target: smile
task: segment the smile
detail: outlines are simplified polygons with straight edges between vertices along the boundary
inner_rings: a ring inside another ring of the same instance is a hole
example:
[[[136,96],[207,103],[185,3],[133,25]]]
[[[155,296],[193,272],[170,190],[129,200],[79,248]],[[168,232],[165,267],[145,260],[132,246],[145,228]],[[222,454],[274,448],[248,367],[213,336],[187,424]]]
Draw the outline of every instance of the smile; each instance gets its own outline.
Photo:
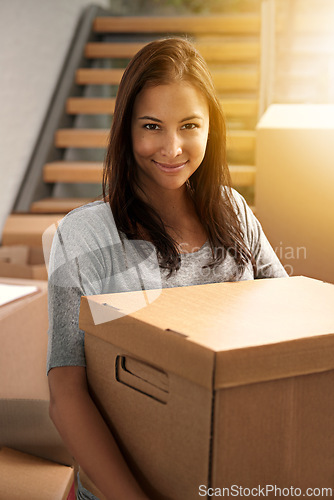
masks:
[[[170,164],[160,163],[154,160],[152,160],[155,165],[162,171],[167,172],[176,172],[183,169],[188,162],[188,160],[182,163],[172,164]]]

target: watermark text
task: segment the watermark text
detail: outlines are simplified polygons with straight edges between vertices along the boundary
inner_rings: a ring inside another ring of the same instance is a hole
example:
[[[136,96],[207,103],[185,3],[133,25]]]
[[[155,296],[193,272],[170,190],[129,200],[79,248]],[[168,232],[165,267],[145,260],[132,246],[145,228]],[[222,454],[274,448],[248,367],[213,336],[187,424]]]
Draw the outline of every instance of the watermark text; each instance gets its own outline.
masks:
[[[334,496],[334,489],[329,487],[309,488],[303,490],[300,488],[292,486],[286,487],[279,487],[276,485],[266,485],[262,486],[260,485],[251,488],[235,485],[229,486],[231,487],[217,488],[208,487],[205,485],[199,485],[199,496],[204,497],[268,497],[270,496],[292,498],[290,497],[330,497]]]

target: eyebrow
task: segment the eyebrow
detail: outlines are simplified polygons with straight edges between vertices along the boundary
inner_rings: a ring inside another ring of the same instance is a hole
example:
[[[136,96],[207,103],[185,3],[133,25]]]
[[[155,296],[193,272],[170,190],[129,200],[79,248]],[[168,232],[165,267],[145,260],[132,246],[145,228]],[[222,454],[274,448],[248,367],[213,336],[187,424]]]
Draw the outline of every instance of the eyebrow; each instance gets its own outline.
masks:
[[[180,121],[181,124],[182,122],[191,120],[196,119],[203,120],[203,117],[199,115],[194,115],[187,117]]]
[[[162,123],[162,121],[156,118],[148,116],[144,116],[137,118],[140,120],[149,120],[154,121],[160,123]]]
[[[142,120],[150,120],[159,123],[163,123],[162,120],[161,120],[157,118],[145,115],[145,116],[140,117],[137,119]],[[195,119],[203,120],[203,117],[202,117],[198,115],[192,115],[181,120],[179,123],[183,123],[183,122]]]

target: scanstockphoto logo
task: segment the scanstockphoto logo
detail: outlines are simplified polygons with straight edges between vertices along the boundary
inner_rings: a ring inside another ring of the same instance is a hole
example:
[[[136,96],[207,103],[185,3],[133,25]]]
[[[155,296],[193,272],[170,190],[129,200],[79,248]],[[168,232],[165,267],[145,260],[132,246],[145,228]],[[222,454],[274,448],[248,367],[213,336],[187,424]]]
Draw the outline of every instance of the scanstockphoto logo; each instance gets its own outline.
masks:
[[[307,260],[307,251],[305,246],[298,246],[294,247],[290,246],[285,246],[281,240],[279,245],[274,248],[275,253],[282,263],[284,261],[284,267],[289,276],[292,276],[294,272],[293,262],[299,260]]]
[[[118,237],[115,242],[103,247],[99,247],[99,242],[90,241],[88,246],[82,237],[78,242],[60,225],[54,224],[47,229],[43,235],[43,250],[48,272],[50,285],[64,296],[71,296],[71,292],[78,289],[88,296],[102,294],[109,294],[108,302],[100,303],[92,298],[89,303],[94,323],[99,324],[111,321],[130,314],[150,304],[160,296],[162,290],[160,270],[155,247],[150,242],[138,240],[122,240]],[[132,292],[126,294],[122,292]]]
[[[277,497],[289,498],[296,497],[305,497],[314,498],[321,497],[321,498],[334,496],[334,489],[330,487],[320,487],[303,489],[295,486],[281,487],[274,485],[267,484],[265,485],[258,485],[254,487],[245,487],[238,485],[232,485],[229,487],[222,487],[224,488],[217,487],[215,488],[200,484],[198,492],[199,497],[211,498],[214,497],[245,497],[249,498],[266,497],[272,498]]]

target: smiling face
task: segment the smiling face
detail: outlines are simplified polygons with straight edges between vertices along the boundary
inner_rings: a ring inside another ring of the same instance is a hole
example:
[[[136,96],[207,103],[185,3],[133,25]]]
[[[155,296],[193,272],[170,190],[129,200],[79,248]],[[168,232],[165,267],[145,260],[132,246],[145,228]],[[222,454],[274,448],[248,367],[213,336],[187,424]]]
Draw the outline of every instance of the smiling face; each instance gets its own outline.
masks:
[[[140,185],[146,194],[178,189],[185,189],[185,184],[187,180],[199,166],[204,158],[208,136],[209,126],[209,109],[206,99],[197,88],[187,82],[181,82],[144,88],[138,95],[135,101],[131,125],[133,154],[138,168],[138,177]]]

